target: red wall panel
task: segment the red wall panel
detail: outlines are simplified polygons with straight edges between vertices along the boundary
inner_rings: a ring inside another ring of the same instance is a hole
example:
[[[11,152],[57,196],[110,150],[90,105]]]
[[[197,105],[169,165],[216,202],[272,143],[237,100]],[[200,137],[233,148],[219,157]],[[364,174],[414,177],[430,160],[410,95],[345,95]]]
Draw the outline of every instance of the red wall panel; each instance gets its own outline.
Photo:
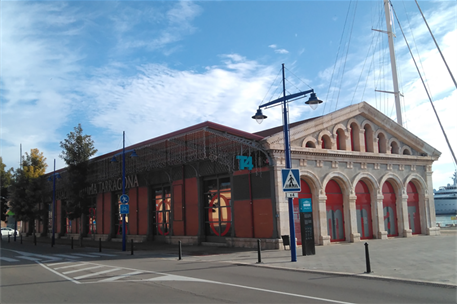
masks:
[[[198,209],[199,204],[198,203],[198,189],[197,178],[191,178],[185,180],[185,208],[186,208],[185,212],[186,220],[185,218],[186,228],[186,235],[193,236],[198,235],[199,226]]]
[[[249,200],[239,200],[234,202],[234,216],[235,236],[245,238],[253,238],[252,231],[252,219],[251,212],[252,214],[250,202]]]
[[[146,235],[147,234],[148,226],[148,191],[147,187],[139,187],[138,190],[138,208],[139,230],[138,234],[142,235]]]
[[[103,207],[103,234],[108,234],[112,232],[110,230],[111,226],[111,208],[112,210],[111,201],[111,194],[112,193],[108,192],[103,194],[104,198]]]
[[[173,184],[173,191],[172,195],[173,201],[173,235],[184,235],[184,231],[183,210],[183,188],[182,181],[178,181],[174,183]]]
[[[271,238],[273,235],[273,219],[272,204],[271,199],[259,199],[254,201],[254,222],[255,238]]]

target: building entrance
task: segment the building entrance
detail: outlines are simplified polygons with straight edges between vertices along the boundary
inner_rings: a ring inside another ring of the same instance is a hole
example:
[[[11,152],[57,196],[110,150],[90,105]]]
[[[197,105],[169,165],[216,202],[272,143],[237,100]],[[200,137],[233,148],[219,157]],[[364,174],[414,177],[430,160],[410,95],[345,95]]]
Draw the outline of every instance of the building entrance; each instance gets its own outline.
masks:
[[[155,188],[153,191],[154,196],[153,209],[153,219],[152,223],[153,225],[152,230],[154,235],[159,236],[166,236],[170,234],[170,228],[171,206],[171,194],[169,185],[163,187]]]
[[[205,235],[207,241],[216,242],[225,242],[225,237],[228,237],[232,235],[232,219],[231,196],[231,186],[230,177],[225,177],[223,178],[218,178],[206,180],[203,183],[204,212],[205,218]]]
[[[383,197],[384,195],[383,202],[384,226],[388,236],[398,236],[397,221],[396,200],[396,196],[393,187],[390,182],[386,181],[382,187]]]
[[[327,219],[328,235],[329,233],[332,242],[345,240],[344,227],[343,199],[343,197],[341,189],[337,182],[333,180],[330,180],[327,185],[325,189],[327,197],[326,205]]]
[[[360,233],[360,239],[369,239],[373,238],[372,226],[371,205],[371,197],[368,188],[364,181],[359,181],[356,186],[355,190],[357,198],[356,201],[357,223],[358,232]]]
[[[419,196],[415,185],[411,182],[409,182],[407,186],[407,191],[408,197],[407,201],[408,215],[409,227],[412,231],[412,234],[420,234],[421,232],[420,222],[419,203]]]

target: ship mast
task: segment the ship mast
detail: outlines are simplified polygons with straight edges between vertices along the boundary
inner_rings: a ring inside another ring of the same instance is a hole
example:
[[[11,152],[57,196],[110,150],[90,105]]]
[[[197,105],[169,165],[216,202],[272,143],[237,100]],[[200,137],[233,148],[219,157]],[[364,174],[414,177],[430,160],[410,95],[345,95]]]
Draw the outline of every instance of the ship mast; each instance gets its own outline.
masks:
[[[389,91],[375,90],[379,92],[394,94],[395,98],[396,112],[397,119],[397,123],[403,126],[400,102],[400,93],[398,83],[397,71],[395,54],[393,38],[394,35],[392,31],[392,23],[390,5],[390,0],[384,0],[384,6],[386,21],[387,31],[375,30],[380,32],[387,33],[388,37],[390,56],[392,74],[393,86],[394,90],[393,92]]]

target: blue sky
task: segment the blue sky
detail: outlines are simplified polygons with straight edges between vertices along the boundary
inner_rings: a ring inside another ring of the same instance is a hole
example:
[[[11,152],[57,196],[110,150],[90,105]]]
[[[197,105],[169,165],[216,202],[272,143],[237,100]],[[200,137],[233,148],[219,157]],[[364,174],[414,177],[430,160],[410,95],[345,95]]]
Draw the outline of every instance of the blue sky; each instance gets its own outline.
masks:
[[[7,167],[18,167],[20,143],[24,152],[36,147],[46,156],[50,171],[55,158],[59,169],[65,164],[58,156],[61,150],[59,143],[80,122],[85,133],[92,135],[100,155],[122,147],[122,131],[126,131],[126,144],[132,144],[208,120],[246,131],[253,132],[282,124],[280,109],[265,111],[269,118],[260,126],[251,118],[260,103],[276,98],[281,90],[278,75],[283,62],[286,67],[287,86],[289,94],[312,87],[325,103],[314,112],[300,101],[291,104],[291,122],[328,113],[365,100],[395,120],[394,97],[373,90],[392,90],[386,35],[372,31],[372,28],[386,30],[382,0],[370,1],[55,1],[1,1],[1,75],[0,79],[1,117],[0,152]],[[424,24],[414,1],[394,1],[393,4],[409,42],[419,54],[436,107],[453,148],[457,150],[456,89]],[[399,29],[396,24],[396,49],[401,91],[405,96],[403,101],[405,127],[441,152],[442,156],[434,166],[434,187],[446,184],[456,167],[444,140]],[[457,1],[418,1],[453,73],[457,77]]]

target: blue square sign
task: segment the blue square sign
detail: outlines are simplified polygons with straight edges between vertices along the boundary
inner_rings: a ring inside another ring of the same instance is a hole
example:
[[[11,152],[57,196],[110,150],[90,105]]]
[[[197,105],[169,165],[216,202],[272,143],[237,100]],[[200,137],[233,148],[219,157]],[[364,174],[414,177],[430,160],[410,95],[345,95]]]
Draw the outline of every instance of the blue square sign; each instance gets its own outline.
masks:
[[[120,210],[120,214],[129,214],[129,205],[127,204],[122,204],[119,206]]]
[[[286,192],[300,192],[301,190],[300,178],[300,174],[298,169],[282,169],[282,173],[283,191]]]

